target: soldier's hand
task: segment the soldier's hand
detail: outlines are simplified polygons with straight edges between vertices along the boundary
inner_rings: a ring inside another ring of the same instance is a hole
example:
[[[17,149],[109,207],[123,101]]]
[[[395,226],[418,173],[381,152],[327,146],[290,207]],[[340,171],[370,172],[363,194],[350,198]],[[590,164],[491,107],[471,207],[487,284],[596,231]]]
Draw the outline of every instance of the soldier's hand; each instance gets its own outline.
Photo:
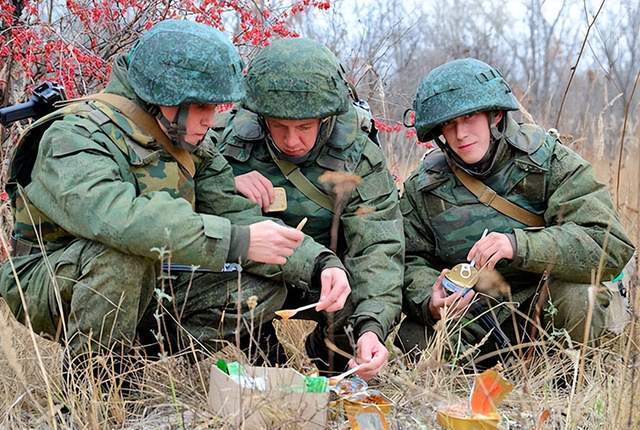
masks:
[[[235,185],[237,192],[241,194],[245,197],[261,206],[264,211],[274,202],[274,188],[270,180],[257,171],[251,171],[251,172],[235,177]]]
[[[285,264],[287,257],[291,256],[296,248],[300,245],[304,237],[303,233],[295,229],[281,225],[269,220],[256,223],[250,225],[250,236],[248,253],[247,255],[250,260],[261,263],[274,264]]]
[[[448,318],[456,318],[462,316],[473,299],[475,295],[474,290],[469,290],[463,295],[460,291],[449,295],[442,285],[442,279],[448,270],[444,269],[432,287],[431,297],[428,305],[428,309],[433,319],[437,321],[446,315]]]
[[[381,369],[387,362],[389,353],[385,345],[379,340],[377,335],[371,331],[367,331],[360,336],[357,342],[355,359],[349,360],[349,367],[352,368],[357,365],[364,364],[356,373],[360,377],[367,380],[377,375]]]
[[[325,269],[321,272],[321,293],[319,303],[316,307],[316,311],[334,312],[342,309],[351,291],[346,273],[340,268],[333,267]]]
[[[485,266],[489,270],[493,270],[498,261],[504,258],[511,260],[514,256],[514,250],[510,240],[507,234],[492,232],[474,244],[467,256],[468,261],[476,260],[476,267],[481,268]]]

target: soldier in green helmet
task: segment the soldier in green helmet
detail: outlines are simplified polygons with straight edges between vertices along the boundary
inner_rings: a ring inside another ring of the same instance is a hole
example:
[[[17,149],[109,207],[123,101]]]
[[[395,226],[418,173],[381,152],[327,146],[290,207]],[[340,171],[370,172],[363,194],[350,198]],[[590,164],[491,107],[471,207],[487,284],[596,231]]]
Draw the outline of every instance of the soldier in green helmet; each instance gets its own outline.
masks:
[[[448,331],[453,356],[475,345],[480,353],[496,356],[496,350],[509,351],[516,344],[524,343],[545,328],[549,334],[567,333],[574,342],[594,342],[612,328],[614,308],[624,314],[623,298],[617,288],[593,288],[593,303],[588,299],[593,281],[609,281],[620,273],[633,254],[634,249],[619,220],[605,186],[596,180],[591,165],[538,125],[517,123],[512,114],[520,107],[509,85],[495,68],[479,60],[468,58],[446,63],[432,70],[420,83],[414,103],[415,127],[419,141],[435,141],[438,147],[427,154],[414,173],[406,180],[401,205],[404,221],[406,252],[403,309],[407,316],[400,327],[396,343],[406,351],[424,349],[434,337],[436,323],[447,316],[443,330]],[[591,308],[590,326],[586,327],[587,315]]]
[[[342,312],[322,314],[312,311],[299,316],[319,321],[318,327],[306,340],[307,352],[320,368],[339,370],[344,367],[362,364],[358,374],[365,378],[375,376],[389,356],[383,343],[400,314],[404,243],[396,186],[386,166],[370,113],[363,103],[352,100],[343,69],[335,55],[325,47],[311,40],[301,38],[275,41],[256,55],[247,70],[247,97],[239,108],[233,109],[212,136],[233,168],[238,192],[261,205],[264,212],[294,226],[307,217],[304,232],[323,245],[330,246],[333,239],[336,243],[336,250],[349,277],[352,293]],[[294,307],[305,300],[304,295],[288,297],[288,306]],[[317,293],[310,292],[314,301],[318,298]],[[334,216],[337,222],[331,234]],[[343,185],[351,189],[338,191]],[[355,352],[354,360],[347,358]],[[347,183],[353,180],[353,189]]]
[[[222,33],[208,26],[187,21],[166,20],[147,31],[129,53],[116,58],[106,91],[69,105],[35,122],[20,139],[12,163],[9,190],[13,202],[15,220],[12,259],[0,267],[0,293],[17,319],[28,324],[35,332],[65,343],[66,370],[91,367],[97,372],[106,366],[102,360],[88,360],[99,355],[113,359],[116,373],[124,360],[117,353],[130,351],[134,344],[143,344],[147,351],[171,353],[190,345],[211,352],[239,336],[245,346],[284,304],[288,288],[306,288],[320,278],[327,295],[318,307],[340,309],[350,291],[345,272],[336,268],[337,256],[299,231],[263,217],[258,206],[235,193],[232,171],[222,156],[203,139],[212,123],[217,104],[239,101],[245,96],[242,62],[234,47]],[[162,273],[159,257],[176,264],[201,267],[196,273]],[[246,270],[263,276],[244,273],[238,286],[238,266],[226,264],[240,261]],[[256,333],[248,333],[249,320],[255,321]]]

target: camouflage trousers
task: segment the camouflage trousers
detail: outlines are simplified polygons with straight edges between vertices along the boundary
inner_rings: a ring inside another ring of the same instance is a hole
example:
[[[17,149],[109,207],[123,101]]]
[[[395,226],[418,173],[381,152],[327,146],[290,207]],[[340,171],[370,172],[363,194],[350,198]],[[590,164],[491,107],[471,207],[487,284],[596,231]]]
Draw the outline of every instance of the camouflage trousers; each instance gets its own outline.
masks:
[[[24,295],[25,307],[20,296],[18,284],[8,263],[0,267],[0,292],[19,321],[26,323],[27,313],[32,328],[36,333],[63,343],[72,358],[88,351],[126,350],[137,344],[154,355],[160,352],[171,354],[191,348],[201,352],[216,352],[228,342],[234,343],[238,337],[242,346],[248,346],[252,339],[260,347],[276,349],[277,342],[271,323],[275,311],[285,306],[297,306],[317,300],[320,291],[302,291],[288,286],[283,282],[236,272],[212,273],[179,273],[171,276],[161,271],[159,262],[126,254],[97,243],[80,239],[57,251],[50,253],[46,259],[39,254],[16,257],[13,262]],[[316,315],[319,324],[314,335],[309,337],[308,351],[322,351],[312,342],[320,342],[332,331],[339,333],[349,313],[348,306],[330,326],[326,315]],[[277,356],[267,353],[266,360]]]
[[[520,291],[514,299],[515,306],[492,299],[479,299],[462,318],[438,322],[435,326],[426,326],[407,317],[402,323],[395,341],[396,345],[406,352],[416,353],[427,348],[435,340],[437,331],[443,333],[445,357],[454,358],[474,347],[478,352],[472,355],[481,356],[486,355],[494,358],[485,363],[489,366],[501,355],[499,351],[503,350],[505,356],[517,345],[524,345],[534,343],[538,340],[543,341],[553,349],[554,342],[564,343],[570,338],[572,342],[583,343],[585,338],[587,319],[590,318],[587,342],[596,345],[604,336],[621,330],[620,320],[627,310],[624,305],[625,300],[615,288],[604,287],[593,290],[594,298],[592,307],[589,303],[589,295],[590,285],[549,280],[546,300],[538,300],[540,292],[535,286]],[[535,324],[536,304],[540,307],[539,316],[541,324]]]

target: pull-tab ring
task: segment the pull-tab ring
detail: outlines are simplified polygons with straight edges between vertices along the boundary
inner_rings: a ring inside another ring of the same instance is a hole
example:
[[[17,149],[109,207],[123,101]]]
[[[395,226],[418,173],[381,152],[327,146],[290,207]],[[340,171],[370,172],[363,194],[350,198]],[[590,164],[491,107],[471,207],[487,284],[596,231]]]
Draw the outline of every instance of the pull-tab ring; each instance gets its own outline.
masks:
[[[472,275],[472,273],[471,266],[468,264],[463,264],[461,268],[460,269],[460,276],[465,279],[469,279]]]

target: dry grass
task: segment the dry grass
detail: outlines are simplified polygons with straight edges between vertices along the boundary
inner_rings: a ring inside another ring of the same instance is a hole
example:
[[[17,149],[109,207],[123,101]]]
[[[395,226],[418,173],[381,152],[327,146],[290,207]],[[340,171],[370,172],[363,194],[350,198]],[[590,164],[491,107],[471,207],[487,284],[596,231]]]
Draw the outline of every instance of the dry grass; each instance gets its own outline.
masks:
[[[63,395],[59,389],[61,348],[57,345],[40,338],[33,344],[25,328],[8,315],[4,307],[0,314],[0,427],[5,428],[196,428],[228,428],[228,421],[219,416],[207,406],[208,369],[214,360],[210,359],[193,366],[183,357],[174,357],[161,361],[146,361],[141,393],[135,400],[124,401],[113,393],[105,399],[94,396],[91,378],[87,375],[78,381],[79,391],[71,395]],[[530,359],[517,359],[505,367],[504,374],[516,387],[501,409],[505,417],[503,428],[534,428],[539,416],[547,411],[549,417],[544,428],[619,429],[640,427],[640,396],[631,394],[640,382],[640,374],[632,368],[638,365],[638,344],[630,339],[631,327],[625,334],[610,341],[606,348],[582,350],[565,348],[555,355],[543,352]],[[410,364],[394,350],[392,364],[385,369],[375,384],[396,403],[391,420],[401,428],[436,428],[434,410],[443,405],[464,400],[472,384],[473,374],[469,368],[453,367],[438,359],[448,345],[442,330],[432,344],[416,364]],[[292,354],[291,366],[298,369],[310,369],[302,351],[302,339],[313,327],[312,322],[292,321],[278,324],[277,329],[284,343]],[[229,348],[220,353],[228,358],[238,358],[234,351]],[[40,352],[45,366],[40,366],[34,354],[36,347]],[[339,416],[332,424],[332,428],[345,428]],[[47,392],[44,377],[49,379],[52,389]],[[640,325],[636,322],[635,328],[636,338]],[[71,411],[62,413],[63,404]],[[48,406],[51,398],[53,409]]]

